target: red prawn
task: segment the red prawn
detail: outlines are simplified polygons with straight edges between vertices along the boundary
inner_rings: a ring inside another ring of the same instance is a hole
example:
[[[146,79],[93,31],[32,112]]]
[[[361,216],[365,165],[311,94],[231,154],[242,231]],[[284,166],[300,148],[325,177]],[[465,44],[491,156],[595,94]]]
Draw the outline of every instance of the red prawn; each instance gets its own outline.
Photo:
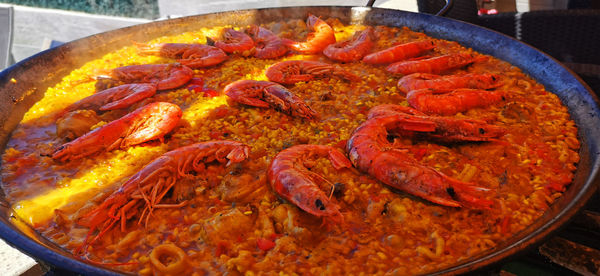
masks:
[[[70,142],[64,144],[57,148],[52,155],[52,158],[62,161],[72,160],[82,158],[103,151],[110,151],[114,149],[121,148],[121,149],[155,139],[161,139],[177,125],[182,115],[181,109],[175,104],[164,102],[155,102],[141,107],[119,119],[115,120],[92,131]]]
[[[449,75],[445,76],[425,73],[416,73],[414,74],[406,75],[399,80],[397,85],[401,92],[407,93],[412,90],[416,90],[430,88],[440,90],[446,90],[462,88],[485,89],[489,89],[498,87],[502,85],[499,75],[487,73],[479,74]]]
[[[181,86],[188,82],[192,78],[194,73],[192,69],[184,65],[176,63],[171,64],[148,64],[124,66],[112,69],[109,74],[110,74],[111,79],[127,83],[155,83],[157,90],[164,90],[176,88]]]
[[[126,221],[141,212],[138,222],[139,224],[146,217],[146,224],[153,210],[159,208],[176,208],[185,205],[186,201],[176,204],[161,204],[162,200],[172,188],[178,185],[178,180],[194,173],[198,174],[204,173],[207,165],[214,162],[224,163],[228,166],[233,163],[238,163],[248,158],[250,147],[239,142],[223,140],[225,141],[212,141],[199,143],[186,146],[167,152],[152,161],[131,177],[117,190],[110,195],[98,206],[85,215],[79,220],[80,224],[89,228],[88,233],[83,243],[78,250],[78,254],[83,254],[89,245],[98,240],[118,222],[121,222],[121,231],[125,232]]]
[[[285,55],[289,50],[282,39],[277,36],[269,30],[265,28],[255,25],[251,25],[246,31],[255,42],[255,47],[256,51],[254,55],[256,58],[265,59],[273,59],[278,58]]]
[[[107,89],[96,93],[78,101],[65,108],[65,112],[68,112],[76,110],[85,109],[97,111],[103,111],[119,109],[128,107],[142,100],[153,96],[156,92],[157,85],[152,83],[137,83],[135,84],[126,84]]]
[[[255,48],[255,44],[252,38],[243,32],[229,28],[224,30],[223,36],[223,40],[219,40],[214,42],[214,46],[222,50],[227,53],[236,54],[243,56],[249,56],[254,54]]]
[[[318,187],[317,182],[327,183],[333,188],[333,184],[320,175],[310,171],[304,166],[305,160],[310,159],[312,156],[323,157],[327,156],[335,169],[339,170],[343,168],[348,168],[352,166],[350,162],[344,155],[344,154],[334,147],[321,145],[297,145],[286,149],[277,154],[271,162],[268,169],[267,178],[274,191],[283,198],[289,201],[303,210],[315,216],[327,218],[336,223],[343,223],[343,217],[339,210],[339,206],[331,201],[327,195]]]
[[[152,55],[175,59],[179,63],[192,68],[198,68],[207,67],[219,64],[228,59],[227,54],[222,50],[216,47],[202,44],[167,43],[160,43],[162,44],[146,45],[142,44],[138,45],[138,53],[141,55]]]
[[[346,41],[328,45],[323,51],[324,55],[333,60],[344,62],[349,62],[361,60],[371,49],[373,46],[373,27],[369,27],[364,30],[356,33],[352,38]]]
[[[276,83],[267,81],[241,80],[229,84],[223,89],[228,97],[237,102],[247,105],[265,108],[270,107],[287,114],[293,116],[305,118],[312,120],[319,116],[318,114],[300,98],[284,87]]]
[[[371,115],[369,119],[355,129],[347,143],[347,150],[349,158],[353,165],[360,170],[369,174],[385,184],[408,193],[418,196],[434,203],[452,207],[490,208],[492,201],[480,198],[490,190],[478,187],[471,183],[463,182],[448,176],[430,167],[422,165],[414,158],[407,154],[408,150],[400,148],[395,144],[388,141],[388,136],[392,134],[417,133],[444,141],[490,141],[502,136],[506,132],[503,128],[485,123],[481,121],[418,115],[411,114],[421,114],[417,111],[402,112],[408,108],[402,107],[396,109],[393,105],[386,105],[375,111],[378,115]]]
[[[327,46],[336,42],[335,34],[334,33],[333,28],[324,21],[317,17],[309,13],[306,23],[309,29],[314,30],[314,32],[308,34],[306,42],[297,42],[289,40],[284,40],[285,44],[290,48],[304,54],[314,54],[321,53]]]
[[[445,90],[423,89],[410,91],[406,97],[409,104],[413,107],[428,114],[447,115],[452,115],[457,113],[466,111],[473,108],[481,107],[485,107],[505,99],[506,92],[502,91],[491,91],[476,89],[463,88],[449,91]]]
[[[435,46],[434,42],[430,40],[425,40],[423,41],[418,41],[412,42],[396,45],[386,49],[373,53],[367,55],[362,59],[364,63],[373,64],[383,64],[395,62],[404,60],[416,57],[436,47]]]
[[[310,81],[314,79],[333,75],[338,76],[350,81],[360,81],[359,77],[352,73],[343,69],[338,65],[319,62],[315,61],[299,60],[287,60],[275,64],[266,69],[265,74],[270,81],[272,81],[284,84],[293,84],[302,81]]]
[[[428,73],[437,74],[463,67],[472,63],[486,60],[487,58],[483,56],[476,57],[468,53],[461,53],[457,54],[451,54],[424,59],[412,60],[396,62],[386,67],[387,72],[406,75],[416,73]]]

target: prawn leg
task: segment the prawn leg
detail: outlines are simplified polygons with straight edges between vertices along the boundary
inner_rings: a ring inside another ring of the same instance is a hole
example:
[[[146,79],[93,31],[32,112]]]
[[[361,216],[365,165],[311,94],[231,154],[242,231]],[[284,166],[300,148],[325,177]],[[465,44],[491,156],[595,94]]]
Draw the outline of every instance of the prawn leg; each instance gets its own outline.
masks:
[[[154,209],[159,208],[177,208],[185,205],[187,200],[177,204],[161,203],[164,199],[167,192],[179,184],[178,180],[189,175],[203,171],[204,166],[197,165],[215,162],[228,165],[246,160],[249,154],[250,147],[239,142],[222,140],[224,141],[212,141],[193,144],[170,151],[153,160],[132,176],[117,190],[110,195],[98,206],[80,218],[78,223],[89,228],[88,233],[82,245],[77,251],[81,255],[87,247],[98,240],[118,222],[121,222],[121,230],[124,231],[126,221],[141,212],[138,223],[145,219],[147,223]],[[177,194],[171,196],[177,199]]]

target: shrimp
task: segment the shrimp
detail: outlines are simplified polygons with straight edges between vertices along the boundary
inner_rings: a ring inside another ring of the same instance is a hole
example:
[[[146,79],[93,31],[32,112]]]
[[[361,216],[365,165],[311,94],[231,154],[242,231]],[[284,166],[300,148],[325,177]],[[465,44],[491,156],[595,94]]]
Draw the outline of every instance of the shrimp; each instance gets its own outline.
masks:
[[[119,119],[115,120],[96,129],[70,142],[64,144],[56,149],[51,158],[63,161],[79,159],[102,151],[110,151],[118,148],[122,149],[148,141],[156,139],[161,139],[177,125],[182,115],[182,111],[177,105],[165,102],[155,102],[141,107]]]
[[[178,180],[190,175],[204,173],[206,166],[212,163],[224,163],[228,166],[233,163],[241,162],[248,158],[250,146],[234,141],[221,140],[198,143],[182,147],[168,152],[153,160],[132,176],[117,190],[105,199],[101,204],[84,215],[79,219],[78,223],[89,228],[88,233],[82,245],[77,251],[82,255],[88,246],[98,240],[119,221],[121,225],[121,231],[125,232],[126,221],[141,212],[138,222],[139,224],[145,218],[147,223],[154,209],[161,208],[176,208],[185,205],[186,201],[176,204],[167,204],[161,203],[169,191],[177,188]]]
[[[157,90],[164,90],[176,88],[181,86],[188,82],[193,76],[193,70],[182,64],[175,63],[173,64],[153,64],[133,65],[115,68],[111,70],[109,74],[112,79],[126,83],[155,83]]]
[[[468,53],[461,53],[457,54],[451,54],[424,59],[403,61],[397,62],[390,65],[385,69],[391,73],[408,75],[414,73],[426,73],[439,74],[454,69],[460,68],[475,62],[486,60],[487,58],[483,56],[475,57]]]
[[[421,164],[414,158],[408,154],[408,150],[388,141],[388,134],[402,134],[408,132],[413,132],[447,141],[489,141],[502,136],[506,132],[503,128],[474,120],[464,120],[452,118],[414,115],[387,108],[386,112],[379,111],[379,115],[373,116],[355,129],[347,143],[347,150],[349,159],[356,168],[374,177],[389,186],[438,204],[453,207],[467,207],[481,209],[491,208],[492,201],[482,198],[488,193],[489,189],[478,187],[471,183],[459,181],[440,172],[435,169]]]
[[[382,64],[391,63],[411,58],[416,57],[434,48],[435,46],[434,42],[430,40],[425,40],[396,45],[391,47],[377,52],[366,55],[362,60],[366,63],[371,64]]]
[[[293,94],[287,89],[279,84],[267,81],[241,80],[229,84],[224,88],[224,92],[234,101],[247,105],[265,108],[271,107],[289,115],[305,118],[311,120],[316,118],[319,115],[313,110],[301,99]]]
[[[327,218],[336,223],[343,223],[343,217],[339,210],[339,206],[331,201],[319,187],[316,182],[326,183],[332,187],[334,185],[322,176],[308,170],[304,165],[305,161],[313,156],[322,157],[328,156],[331,163],[335,169],[350,168],[352,165],[342,152],[330,146],[318,145],[297,145],[286,149],[277,154],[273,159],[268,169],[267,178],[272,188],[278,195],[294,204],[303,210],[315,216]]]
[[[269,30],[265,28],[255,25],[251,25],[246,31],[254,41],[256,50],[254,57],[262,59],[273,59],[278,58],[284,55],[289,51],[283,40],[274,34]]]
[[[372,39],[373,35],[373,27],[369,27],[362,31],[358,32],[349,40],[333,44],[328,45],[323,51],[324,55],[333,60],[344,62],[349,62],[361,60],[371,49],[374,43]]]
[[[207,67],[219,64],[228,59],[227,54],[222,50],[216,47],[202,44],[167,43],[159,43],[161,44],[147,45],[142,44],[138,45],[138,54],[143,55],[152,55],[175,59],[180,64],[193,68],[198,68]]]
[[[270,81],[272,81],[284,84],[293,84],[302,81],[309,81],[319,77],[331,76],[332,75],[338,76],[350,81],[360,81],[359,77],[343,69],[338,65],[334,65],[315,61],[297,60],[287,60],[275,64],[266,69],[265,74]]]
[[[237,54],[243,56],[249,56],[254,54],[255,48],[255,44],[252,38],[243,32],[229,28],[224,30],[223,36],[224,40],[215,42],[214,46],[222,50],[227,53]]]
[[[141,83],[137,84],[126,84],[107,89],[87,97],[72,104],[65,109],[66,112],[77,110],[85,109],[97,111],[105,111],[119,109],[128,107],[142,100],[153,96],[156,92],[157,85],[153,83]]]
[[[424,134],[428,137],[443,142],[460,142],[469,141],[473,142],[490,141],[499,141],[494,138],[503,136],[506,130],[504,128],[488,124],[484,121],[471,119],[457,119],[449,117],[437,116],[430,116],[420,111],[410,107],[391,104],[383,104],[370,109],[367,119],[396,115],[402,115],[411,119],[403,124],[406,129],[402,134]],[[398,129],[391,134],[398,135]],[[410,122],[417,122],[411,126]],[[479,128],[479,126],[485,126],[485,128]],[[431,128],[432,125],[436,127],[435,129]]]
[[[289,40],[284,40],[285,44],[290,48],[304,54],[314,54],[321,53],[327,46],[336,42],[335,34],[332,27],[327,24],[326,22],[315,16],[310,13],[307,19],[307,25],[309,29],[314,30],[314,32],[308,34],[306,42],[297,42]]]
[[[485,107],[505,99],[506,92],[502,91],[490,91],[484,90],[463,88],[449,91],[445,90],[423,89],[410,91],[406,97],[409,104],[413,107],[421,111],[429,114],[446,115],[451,115],[474,108],[481,107]]]
[[[485,73],[481,74],[475,74],[453,75],[444,76],[424,73],[416,73],[402,77],[398,82],[397,86],[402,92],[407,93],[412,90],[416,90],[428,88],[443,90],[447,90],[460,88],[487,89],[495,88],[501,86],[500,76],[496,74]]]

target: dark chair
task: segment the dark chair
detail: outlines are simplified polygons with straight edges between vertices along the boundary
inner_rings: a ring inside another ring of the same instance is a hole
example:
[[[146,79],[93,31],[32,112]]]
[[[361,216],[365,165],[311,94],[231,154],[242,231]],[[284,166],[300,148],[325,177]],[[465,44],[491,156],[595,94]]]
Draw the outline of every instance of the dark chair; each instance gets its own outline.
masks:
[[[521,13],[504,13],[493,15],[480,15],[480,25],[514,37],[539,49],[560,61],[584,79],[596,93],[600,95],[600,56],[597,51],[600,47],[600,10],[590,9],[557,10],[536,11]]]
[[[452,6],[445,16],[451,18],[477,24],[497,31],[516,38],[539,49],[560,61],[584,79],[596,93],[600,95],[600,56],[598,52],[600,48],[600,9],[576,9],[535,11],[520,13],[513,12],[477,16],[477,5],[475,0],[454,0]],[[419,12],[435,14],[446,5],[446,0],[417,0]],[[577,1],[571,0],[569,8]]]
[[[452,0],[450,8],[447,13],[444,14],[445,17],[451,18],[475,24],[478,24],[479,20],[477,12],[478,10],[477,4],[475,0]],[[436,14],[446,6],[447,2],[446,0],[417,0],[418,11],[422,13]]]
[[[14,62],[12,55],[12,49],[13,27],[13,7],[0,7],[0,70],[1,70],[13,64]]]

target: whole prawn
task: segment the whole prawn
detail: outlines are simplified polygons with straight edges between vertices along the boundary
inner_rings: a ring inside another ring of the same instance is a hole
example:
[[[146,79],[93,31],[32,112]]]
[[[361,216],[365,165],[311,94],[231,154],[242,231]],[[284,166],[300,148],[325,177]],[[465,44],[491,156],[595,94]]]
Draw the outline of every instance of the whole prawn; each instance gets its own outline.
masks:
[[[335,34],[334,33],[333,28],[324,21],[317,17],[311,14],[310,13],[307,19],[306,24],[309,29],[314,30],[314,32],[309,33],[305,42],[297,42],[290,40],[284,40],[285,44],[290,48],[304,54],[314,54],[321,53],[327,46],[336,42]]]
[[[228,97],[237,102],[244,104],[263,108],[267,108],[271,107],[289,115],[305,118],[312,120],[319,115],[302,100],[286,88],[276,83],[266,81],[240,80],[229,84],[223,89]]]
[[[107,89],[96,93],[76,102],[65,108],[65,112],[68,112],[76,110],[85,109],[97,111],[103,111],[119,109],[128,107],[135,103],[152,96],[157,92],[157,85],[152,83],[140,83],[138,84],[126,84]]]
[[[343,69],[338,65],[331,64],[314,61],[300,60],[287,60],[275,64],[266,69],[265,74],[270,81],[286,84],[293,84],[302,81],[309,81],[315,79],[333,75],[338,76],[350,81],[358,81],[361,79],[352,73]]]
[[[315,216],[327,218],[336,223],[343,223],[343,217],[339,210],[339,206],[331,201],[323,191],[318,187],[317,182],[322,182],[328,184],[333,188],[333,184],[323,177],[310,171],[304,166],[305,160],[309,159],[313,156],[322,157],[328,157],[334,168],[338,170],[351,167],[352,165],[342,152],[331,146],[317,145],[296,145],[282,151],[275,156],[269,165],[267,178],[273,190],[283,198],[294,204],[303,210]]]
[[[414,158],[407,153],[408,151],[388,141],[388,136],[393,134],[400,135],[409,132],[414,132],[446,141],[489,141],[504,135],[504,129],[481,121],[417,115],[411,113],[419,114],[418,110],[407,113],[402,112],[403,108],[395,109],[391,104],[376,110],[377,115],[371,115],[369,119],[355,129],[347,143],[347,150],[349,158],[353,165],[360,170],[369,174],[385,184],[408,193],[438,204],[453,207],[490,208],[492,201],[481,198],[487,193],[488,189],[478,187],[471,183],[463,182],[448,176],[430,167],[421,164]]]
[[[273,59],[278,58],[285,55],[289,51],[283,40],[267,29],[256,25],[251,25],[246,31],[254,41],[256,51],[254,55],[256,58],[265,59]]]
[[[250,146],[237,142],[224,140],[198,143],[186,146],[167,152],[152,161],[131,177],[117,190],[110,195],[98,206],[80,218],[78,223],[89,228],[88,233],[81,247],[77,251],[82,255],[87,247],[99,239],[119,221],[121,225],[121,231],[125,231],[126,221],[139,213],[138,224],[145,218],[147,223],[154,209],[179,207],[185,205],[185,201],[178,204],[161,204],[167,193],[178,185],[178,180],[193,173],[203,173],[207,165],[214,162],[223,163],[227,166],[233,163],[238,163],[248,158]]]
[[[362,60],[366,63],[371,64],[382,64],[391,63],[408,59],[416,57],[436,47],[435,46],[434,42],[430,40],[423,40],[396,45],[389,48],[366,55]]]
[[[413,107],[428,114],[447,115],[452,115],[457,113],[466,111],[473,108],[481,107],[485,107],[505,99],[506,92],[497,90],[491,91],[476,89],[462,88],[464,89],[446,90],[424,89],[410,91],[406,97],[409,104]]]
[[[367,116],[368,120],[373,118],[397,115],[404,116],[409,119],[402,123],[402,127],[398,129],[389,129],[389,133],[395,135],[424,135],[428,138],[432,138],[438,141],[445,142],[460,142],[469,141],[473,142],[490,141],[497,141],[497,138],[503,136],[506,130],[504,128],[486,123],[485,121],[472,119],[458,119],[450,117],[436,116],[430,116],[420,111],[410,107],[391,104],[384,104],[372,107]],[[478,127],[483,125],[483,129]]]
[[[147,45],[142,44],[138,45],[138,54],[143,55],[152,55],[175,59],[180,64],[193,68],[198,68],[207,67],[219,64],[228,59],[227,54],[222,50],[216,47],[202,44],[167,43],[159,43],[161,44]]]
[[[456,54],[451,54],[433,57],[431,58],[414,60],[402,61],[394,63],[385,68],[387,71],[393,73],[406,75],[416,73],[426,73],[439,74],[454,69],[460,68],[475,62],[486,60],[487,58],[483,56],[476,57],[468,53],[460,53]]]
[[[227,53],[233,54],[237,54],[243,56],[249,56],[254,54],[255,48],[255,44],[252,38],[248,35],[246,33],[229,28],[226,28],[223,33],[223,40],[218,40],[214,42],[214,46],[222,50]]]
[[[57,148],[52,155],[52,158],[62,161],[72,160],[81,158],[103,151],[110,151],[114,149],[121,148],[121,149],[155,139],[161,139],[177,125],[182,115],[181,109],[175,104],[164,102],[155,102],[141,107],[119,119],[115,120],[89,132],[82,136]]]
[[[181,86],[188,82],[192,78],[194,73],[192,69],[184,65],[176,63],[171,64],[148,64],[124,66],[112,69],[109,74],[111,79],[112,79],[126,83],[155,83],[157,90],[164,90],[176,88]]]
[[[462,88],[485,89],[489,89],[498,87],[502,85],[499,75],[487,73],[479,74],[473,74],[475,73],[460,75],[439,75],[424,73],[414,73],[403,77],[399,80],[397,85],[401,92],[407,93],[412,90],[416,90],[430,88],[440,90],[446,90]]]
[[[349,40],[329,45],[323,50],[323,54],[329,58],[333,60],[344,62],[349,62],[361,60],[371,49],[373,45],[373,27],[369,27],[364,30],[355,33],[353,37]]]

